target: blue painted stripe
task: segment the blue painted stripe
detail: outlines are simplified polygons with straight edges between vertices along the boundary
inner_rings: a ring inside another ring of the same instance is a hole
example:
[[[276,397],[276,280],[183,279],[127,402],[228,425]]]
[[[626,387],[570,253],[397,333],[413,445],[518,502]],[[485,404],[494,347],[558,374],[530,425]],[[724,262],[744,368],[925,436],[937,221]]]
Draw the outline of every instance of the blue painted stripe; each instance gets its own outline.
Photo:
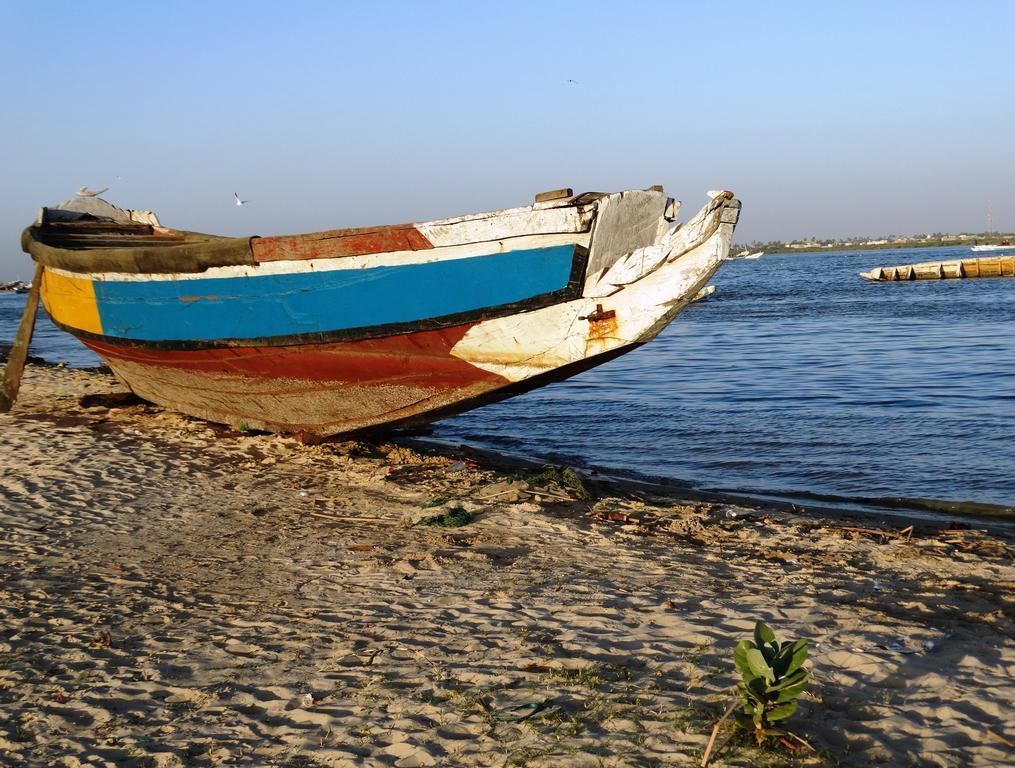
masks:
[[[424,320],[513,303],[563,289],[569,281],[576,246],[571,244],[423,264],[292,274],[168,281],[95,281],[95,292],[104,335],[143,341],[206,341],[263,338],[311,333],[321,333]]]

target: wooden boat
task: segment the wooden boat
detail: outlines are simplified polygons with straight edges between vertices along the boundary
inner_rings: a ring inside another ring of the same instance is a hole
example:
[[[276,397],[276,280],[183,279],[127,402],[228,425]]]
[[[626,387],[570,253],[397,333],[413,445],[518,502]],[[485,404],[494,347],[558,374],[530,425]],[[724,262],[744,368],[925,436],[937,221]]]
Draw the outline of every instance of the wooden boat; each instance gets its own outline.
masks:
[[[1008,250],[1015,250],[1015,244],[1011,244],[1007,242],[1002,242],[997,244],[984,244],[971,246],[971,251],[976,252],[990,252]]]
[[[741,205],[729,192],[712,192],[706,206],[684,226],[673,226],[680,206],[657,187],[609,194],[560,191],[538,195],[534,205],[415,224],[336,230],[291,236],[226,238],[167,228],[149,211],[123,210],[97,197],[80,197],[43,212],[23,234],[22,246],[43,269],[40,296],[53,321],[95,351],[127,388],[142,398],[183,413],[240,428],[325,435],[433,420],[559,380],[611,359],[652,339],[686,306],[726,258]]]
[[[1000,256],[991,258],[961,259],[888,267],[878,267],[867,272],[859,272],[862,278],[874,281],[902,281],[940,279],[955,279],[1015,277],[1015,256],[1005,257]]]

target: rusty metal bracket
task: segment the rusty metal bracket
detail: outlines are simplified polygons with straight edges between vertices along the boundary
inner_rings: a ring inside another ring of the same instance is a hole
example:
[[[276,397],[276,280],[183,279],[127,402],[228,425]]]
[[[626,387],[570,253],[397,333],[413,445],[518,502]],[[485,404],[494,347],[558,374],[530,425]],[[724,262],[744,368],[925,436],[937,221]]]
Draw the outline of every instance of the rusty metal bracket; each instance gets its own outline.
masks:
[[[604,310],[602,304],[597,304],[595,311],[586,316],[579,316],[578,320],[587,320],[590,322],[598,322],[604,320],[615,318],[616,314],[615,310]]]

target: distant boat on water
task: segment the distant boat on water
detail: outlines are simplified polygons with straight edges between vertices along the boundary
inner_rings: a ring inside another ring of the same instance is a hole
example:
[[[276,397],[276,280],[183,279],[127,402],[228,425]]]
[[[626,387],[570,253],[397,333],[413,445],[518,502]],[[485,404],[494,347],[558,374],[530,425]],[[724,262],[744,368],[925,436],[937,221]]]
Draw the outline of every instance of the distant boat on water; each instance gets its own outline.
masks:
[[[692,300],[727,257],[741,203],[728,191],[709,192],[709,202],[688,223],[676,224],[680,204],[657,188],[576,195],[568,188],[537,195],[534,205],[420,223],[265,237],[219,237],[163,227],[151,211],[123,210],[93,195],[45,209],[23,235],[22,246],[36,261],[42,300],[56,326],[74,335],[106,361],[119,380],[138,396],[179,412],[244,429],[325,435],[435,420],[572,376],[649,342]]]
[[[987,244],[970,246],[973,252],[990,252],[1008,250],[1015,250],[1015,245],[1005,241],[998,244]]]
[[[764,251],[752,252],[745,250],[737,254],[730,257],[732,259],[738,259],[751,260],[760,259],[764,255]]]

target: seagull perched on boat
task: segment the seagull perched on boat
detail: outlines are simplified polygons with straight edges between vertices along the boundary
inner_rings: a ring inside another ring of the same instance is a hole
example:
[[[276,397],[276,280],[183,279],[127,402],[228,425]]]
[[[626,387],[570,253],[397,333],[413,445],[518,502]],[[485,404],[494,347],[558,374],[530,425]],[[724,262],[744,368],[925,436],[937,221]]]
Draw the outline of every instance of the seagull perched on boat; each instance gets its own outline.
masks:
[[[108,190],[108,187],[104,188],[94,191],[89,191],[86,186],[81,186],[76,194],[79,197],[95,197],[103,193]]]
[[[241,206],[245,204],[250,201],[245,200],[241,200],[237,193],[234,192],[235,203],[237,206]]]

